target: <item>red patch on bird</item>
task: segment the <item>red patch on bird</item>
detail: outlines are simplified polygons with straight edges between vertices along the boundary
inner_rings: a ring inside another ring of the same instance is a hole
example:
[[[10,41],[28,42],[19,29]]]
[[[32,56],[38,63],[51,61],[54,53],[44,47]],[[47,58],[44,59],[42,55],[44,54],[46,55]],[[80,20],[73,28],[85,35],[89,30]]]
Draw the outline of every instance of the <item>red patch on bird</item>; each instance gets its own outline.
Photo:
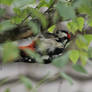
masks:
[[[35,50],[35,41],[32,41],[32,43],[26,46],[21,46],[18,48],[22,49],[26,49],[27,48],[33,51]]]
[[[71,36],[68,32],[67,34],[67,38],[70,39],[71,37]]]

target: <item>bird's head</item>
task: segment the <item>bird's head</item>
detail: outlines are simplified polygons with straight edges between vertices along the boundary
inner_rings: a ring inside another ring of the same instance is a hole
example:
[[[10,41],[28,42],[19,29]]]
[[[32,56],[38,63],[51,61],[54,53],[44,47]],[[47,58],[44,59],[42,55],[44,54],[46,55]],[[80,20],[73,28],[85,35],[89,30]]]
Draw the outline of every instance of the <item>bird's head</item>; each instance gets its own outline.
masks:
[[[65,47],[66,45],[69,41],[70,41],[71,37],[70,33],[68,31],[64,30],[57,30],[55,34],[57,38],[56,41],[62,43]]]

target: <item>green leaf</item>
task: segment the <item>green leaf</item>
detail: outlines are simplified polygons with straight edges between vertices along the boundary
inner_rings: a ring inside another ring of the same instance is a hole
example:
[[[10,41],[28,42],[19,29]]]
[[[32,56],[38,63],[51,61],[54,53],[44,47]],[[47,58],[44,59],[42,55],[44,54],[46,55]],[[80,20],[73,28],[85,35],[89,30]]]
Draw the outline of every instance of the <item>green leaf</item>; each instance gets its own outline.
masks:
[[[84,37],[87,41],[89,45],[92,40],[92,35],[91,34],[88,34],[84,35]]]
[[[77,48],[88,50],[88,43],[84,36],[80,35],[79,35],[77,40],[76,38],[76,45],[79,47]]]
[[[55,0],[40,0],[39,5],[38,4],[37,8],[46,7],[48,7],[49,8],[52,4],[54,1]]]
[[[78,19],[77,17],[77,22],[78,28],[81,32],[84,26],[84,18],[80,17]]]
[[[60,73],[61,77],[62,77],[68,81],[71,85],[73,84],[73,80],[70,76],[63,72]]]
[[[35,2],[35,0],[14,0],[13,4],[12,4],[14,7],[21,8],[25,6],[30,4],[34,4]],[[9,0],[7,0],[7,1],[8,1]]]
[[[80,0],[73,0],[72,3],[72,5],[75,9],[81,7],[81,6],[85,0],[84,1]]]
[[[44,0],[40,0],[39,5],[38,4],[37,8],[45,7],[49,7],[49,4]]]
[[[71,33],[75,34],[75,32],[79,30],[82,31],[82,30],[84,26],[84,18],[80,17],[77,18],[73,20],[71,21],[73,22],[69,22],[67,25],[68,28],[70,32],[73,32]]]
[[[1,8],[0,9],[0,17],[4,16],[6,12],[5,9]]]
[[[82,3],[81,7],[79,7],[78,11],[84,14],[86,14],[92,18],[91,15],[92,17],[92,10],[91,12],[92,6],[92,1],[90,0],[86,0],[82,1]]]
[[[70,50],[70,54],[69,57],[74,64],[76,64],[79,58],[79,51],[77,50],[72,50],[71,52]]]
[[[44,29],[47,25],[47,20],[45,16],[40,12],[39,11],[38,9],[30,8],[25,9],[29,12],[30,15],[31,13],[31,17],[35,19],[38,19],[42,25]]]
[[[49,1],[48,4],[49,2],[49,7],[52,5],[55,0],[49,0]]]
[[[0,87],[6,83],[8,82],[8,78],[3,78],[5,79],[0,80]]]
[[[57,11],[55,11],[53,18],[53,23],[56,24],[60,17]]]
[[[84,68],[84,67],[78,64],[75,64],[72,66],[75,71],[82,73],[87,74],[87,72]]]
[[[14,13],[16,13],[16,15],[20,15],[22,13],[20,9],[21,8],[13,8]]]
[[[4,92],[10,92],[10,88],[7,88],[7,90],[6,88]]]
[[[0,23],[0,32],[3,32],[11,29],[16,27],[16,25],[11,23],[10,20],[6,20]]]
[[[48,80],[49,72],[36,84],[36,88],[38,88]]]
[[[28,23],[29,27],[33,28],[32,29],[32,31],[34,34],[38,34],[40,32],[40,28],[37,23],[31,21],[31,22]]]
[[[24,18],[25,17],[15,16],[11,18],[11,23],[16,24],[20,24]]]
[[[80,59],[82,63],[83,66],[85,66],[87,62],[88,58],[88,53],[84,51],[80,51]]]
[[[6,63],[9,61],[10,62],[18,58],[19,54],[19,51],[15,43],[9,42],[7,42],[3,44],[3,62]]]
[[[89,17],[89,19],[87,21],[88,26],[92,27],[92,18]]]
[[[43,61],[40,55],[37,53],[28,49],[23,50],[31,57],[36,59],[37,62],[42,63],[43,63]]]
[[[74,21],[70,22],[67,24],[67,26],[70,32],[72,32],[74,35],[75,33],[78,29],[78,27],[76,23],[77,22],[72,22]]]
[[[0,3],[5,5],[9,5],[10,6],[13,2],[15,0],[0,0]]]
[[[48,29],[48,32],[53,33],[53,32],[56,27],[57,26],[53,25]]]
[[[91,58],[92,58],[92,47],[89,47],[88,50],[88,57]]]
[[[74,7],[68,6],[66,4],[59,2],[56,7],[57,10],[61,17],[65,18],[66,19],[74,19],[76,17],[75,12],[76,11],[72,8]]]
[[[53,64],[58,67],[62,67],[61,68],[65,66],[69,61],[69,53],[67,53],[63,55],[59,57],[58,57],[52,61],[52,65]]]
[[[25,86],[27,88],[30,90],[33,88],[31,80],[24,76],[21,76],[20,79],[21,81]]]
[[[25,19],[29,14],[30,10],[27,9],[13,8],[15,14],[16,14],[16,16],[14,16],[11,18],[11,21],[13,24],[21,24],[24,19],[26,23],[29,21],[30,21],[28,17],[26,20]],[[27,21],[27,22],[26,21]]]

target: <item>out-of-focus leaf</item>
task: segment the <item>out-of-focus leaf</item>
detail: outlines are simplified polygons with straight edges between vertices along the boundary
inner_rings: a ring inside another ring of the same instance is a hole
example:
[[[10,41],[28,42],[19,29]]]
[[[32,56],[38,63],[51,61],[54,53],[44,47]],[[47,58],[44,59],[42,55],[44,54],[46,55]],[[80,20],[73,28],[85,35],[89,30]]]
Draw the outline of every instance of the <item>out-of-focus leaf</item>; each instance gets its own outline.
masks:
[[[61,17],[65,18],[66,19],[74,19],[76,17],[75,12],[75,11],[71,6],[67,6],[67,5],[61,2],[59,2],[56,7],[57,10]]]
[[[76,22],[78,26],[78,28],[81,32],[84,26],[84,18],[80,17],[79,18],[78,17]]]
[[[7,88],[7,90],[6,88],[4,92],[10,92],[10,88]]]
[[[26,52],[30,57],[35,58],[36,61],[40,63],[43,63],[43,61],[40,55],[35,52],[28,49],[25,49]]]
[[[28,23],[29,27],[33,28],[32,29],[32,31],[34,34],[38,34],[40,32],[40,28],[37,23],[31,21],[31,22]]]
[[[22,13],[20,9],[21,8],[13,8],[13,10],[15,14],[20,15],[20,13]]]
[[[53,32],[56,27],[57,26],[53,25],[48,29],[48,32],[53,33]]]
[[[15,0],[0,0],[0,3],[5,5],[9,5],[10,6],[13,2]]]
[[[71,50],[70,53],[69,57],[74,64],[76,64],[79,58],[79,51],[77,50]]]
[[[23,84],[24,84],[27,89],[31,90],[33,88],[31,80],[24,76],[21,76],[20,79]]]
[[[40,0],[39,5],[38,4],[37,8],[45,7],[49,7],[49,4],[44,0]]]
[[[44,28],[47,26],[47,20],[45,16],[40,12],[39,11],[38,9],[30,8],[25,9],[29,12],[30,15],[31,13],[31,17],[34,18],[38,19],[41,23]]]
[[[77,30],[83,31],[82,30],[84,26],[84,18],[80,17],[79,17],[75,19],[71,22],[70,22],[67,24],[69,31],[73,33],[74,35]]]
[[[92,17],[92,10],[91,12],[92,6],[92,1],[90,0],[86,0],[82,1],[82,3],[81,7],[79,7],[78,11],[84,14],[86,14],[92,18],[91,15]]]
[[[80,0],[73,0],[72,2],[72,6],[75,8],[79,8],[83,3],[85,0],[84,1]]]
[[[91,58],[92,58],[92,47],[89,47],[88,50],[88,57]]]
[[[69,61],[69,53],[66,53],[66,54],[59,57],[58,57],[52,61],[52,65],[53,64],[58,67],[62,67],[61,68],[65,66]]]
[[[88,53],[84,51],[80,51],[80,59],[82,63],[83,66],[85,66],[87,62],[88,58]]]
[[[92,35],[91,34],[88,34],[84,35],[84,38],[87,40],[88,44],[92,41]]]
[[[60,17],[57,11],[54,13],[53,20],[53,22],[56,24]]]
[[[73,80],[70,76],[63,72],[60,73],[61,77],[62,77],[68,81],[71,85],[73,84]]]
[[[11,22],[14,24],[18,24],[22,23],[23,20],[28,21],[28,19],[25,20],[25,19],[29,14],[30,10],[26,9],[13,8],[14,12],[16,15],[17,16],[13,16],[11,19]]]
[[[34,4],[35,2],[35,0],[14,0],[13,4],[11,4],[15,7],[20,8],[30,4]],[[7,0],[7,1],[8,1],[9,0]]]
[[[19,54],[19,51],[15,43],[9,42],[7,42],[3,44],[3,62],[6,63],[9,61],[10,62],[18,58]]]
[[[87,21],[88,26],[92,27],[92,18],[89,18]]]
[[[84,68],[84,67],[78,64],[75,64],[71,67],[74,67],[72,68],[78,72],[82,73],[87,74],[87,72]]]
[[[46,7],[48,7],[49,8],[52,4],[54,0],[40,0],[39,4],[37,8]]]
[[[11,18],[11,23],[16,24],[20,24],[24,18],[25,17],[15,16]]]
[[[52,5],[55,0],[49,0],[49,1],[48,4],[49,2],[49,7]]]
[[[7,20],[0,23],[0,32],[3,32],[11,29],[16,27],[16,25],[11,23],[10,20]]]
[[[36,88],[38,88],[48,80],[49,73],[47,73],[43,78],[43,79],[38,82],[36,86]]]
[[[77,48],[88,50],[88,44],[87,40],[82,36],[80,35],[79,35],[77,40],[76,38],[76,45],[79,47]]]
[[[77,24],[74,22],[69,22],[67,25],[68,28],[70,32],[72,32],[74,35],[75,33],[78,29]]]
[[[5,12],[6,12],[5,9],[0,8],[0,17],[4,16]]]
[[[7,82],[8,82],[8,78],[6,78],[0,81],[0,86],[1,86]]]

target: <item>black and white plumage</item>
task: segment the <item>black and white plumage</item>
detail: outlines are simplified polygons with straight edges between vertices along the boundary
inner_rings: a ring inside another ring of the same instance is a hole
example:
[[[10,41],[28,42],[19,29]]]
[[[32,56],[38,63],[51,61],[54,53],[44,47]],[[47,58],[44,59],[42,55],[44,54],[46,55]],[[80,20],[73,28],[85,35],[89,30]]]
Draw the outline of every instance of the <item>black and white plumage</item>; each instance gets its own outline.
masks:
[[[34,47],[34,51],[40,55],[42,60],[43,60],[43,63],[46,64],[51,63],[53,59],[57,57],[62,55],[63,52],[66,47],[67,43],[70,41],[70,37],[71,37],[69,33],[68,32],[64,30],[59,30],[61,31],[57,30],[56,32],[52,33],[46,33],[45,36],[43,35],[42,34],[37,37],[37,40]],[[17,61],[19,61],[29,63],[35,63],[38,62],[34,59],[36,58],[33,58],[28,55],[21,49],[20,48],[20,53],[21,59]],[[29,46],[25,46],[27,47],[31,47],[33,50],[32,44]]]

